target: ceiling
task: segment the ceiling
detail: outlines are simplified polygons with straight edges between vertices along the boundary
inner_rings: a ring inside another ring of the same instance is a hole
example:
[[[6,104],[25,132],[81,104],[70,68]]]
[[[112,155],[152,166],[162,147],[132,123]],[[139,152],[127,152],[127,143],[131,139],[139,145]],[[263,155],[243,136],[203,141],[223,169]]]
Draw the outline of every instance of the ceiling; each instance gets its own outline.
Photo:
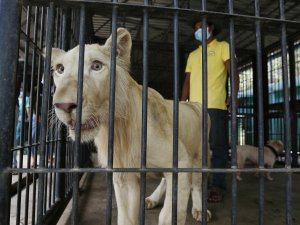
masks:
[[[207,0],[205,14],[218,26],[221,31],[217,36],[218,39],[229,41],[229,19],[234,18],[234,35],[235,49],[238,57],[243,59],[255,52],[256,47],[255,22],[261,21],[262,46],[267,49],[273,46],[280,46],[281,34],[281,25],[279,5],[279,1],[284,1],[287,37],[300,37],[300,0],[260,0],[260,17],[255,17],[255,0],[245,0],[231,1],[234,3],[233,14],[229,14],[228,0]],[[173,40],[174,9],[172,0],[119,0],[114,4],[118,6],[117,19],[117,27],[125,27],[130,31],[134,43],[140,43],[143,39],[143,15],[144,9],[148,9],[149,15],[149,43],[159,45],[172,46]],[[63,1],[54,1],[59,5],[64,7],[73,4],[87,3],[89,17],[91,26],[90,39],[96,42],[104,42],[111,32],[111,21],[112,5],[111,0],[65,0]],[[197,43],[194,39],[194,31],[192,25],[192,21],[202,15],[204,11],[200,0],[178,0],[178,12],[179,44],[187,53],[196,47]],[[22,29],[25,34],[26,28],[26,13],[22,13]],[[43,0],[28,0],[34,5],[43,2],[48,5],[49,1]],[[148,2],[147,7],[144,7],[144,2]],[[33,29],[31,29],[31,38],[33,35]],[[32,24],[34,19],[32,15]]]
[[[235,48],[240,57],[245,57],[242,55],[255,51],[256,42],[255,39],[255,0],[240,0],[234,1],[234,6],[233,11],[235,15],[230,18],[234,18],[234,32]],[[153,0],[149,2],[149,42],[166,44],[173,43],[173,20],[174,10],[172,10],[173,4],[171,0]],[[260,0],[260,13],[261,29],[264,47],[267,48],[280,42],[281,36],[281,26],[278,0]],[[192,20],[203,12],[200,0],[178,0],[179,14],[179,39],[180,45],[189,50],[197,44],[194,40],[192,24]],[[134,41],[143,41],[143,8],[141,7],[144,3],[140,0],[124,0],[119,2],[118,15],[118,26],[123,26],[129,29]],[[221,27],[221,32],[218,36],[219,39],[229,41],[229,27],[228,0],[207,0],[207,13],[210,19],[213,19],[220,29]],[[100,9],[94,10],[93,21],[93,28],[96,39],[105,39],[109,36],[111,28],[111,11],[108,6],[110,1],[101,1],[104,10]],[[300,31],[300,0],[285,0],[285,16],[286,20],[287,36],[299,35]]]
[[[144,36],[143,32],[144,24],[143,18],[145,9],[149,14],[149,50],[148,54],[149,64],[149,86],[153,87],[160,91],[165,97],[172,98],[173,78],[173,40],[174,14],[178,12],[178,26],[180,61],[179,69],[182,83],[185,63],[189,52],[196,48],[198,44],[194,39],[194,31],[192,26],[192,22],[195,18],[199,18],[204,14],[218,26],[221,31],[216,37],[220,40],[225,40],[229,42],[230,33],[229,30],[229,20],[232,18],[234,22],[234,35],[235,51],[239,62],[244,62],[254,57],[256,50],[256,40],[255,25],[256,21],[260,21],[261,26],[262,44],[263,48],[267,50],[275,48],[280,48],[282,32],[281,25],[283,24],[280,15],[279,2],[283,0],[260,0],[260,17],[255,17],[255,0],[242,0],[234,1],[234,6],[229,14],[228,0],[207,0],[206,10],[202,10],[201,0],[178,0],[178,8],[173,8],[173,0],[148,0],[146,7],[143,0],[120,0],[116,3],[111,4],[111,0],[68,0],[60,1],[56,0],[56,4],[65,7],[72,6],[76,7],[85,1],[87,8],[88,16],[87,20],[88,24],[88,28],[87,37],[93,42],[103,43],[109,36],[111,32],[111,25],[112,5],[117,6],[117,27],[125,27],[130,31],[133,41],[132,68],[132,73],[135,79],[141,84],[142,78],[142,73],[143,51],[142,43]],[[297,41],[300,37],[300,0],[284,0],[286,32],[288,40]],[[24,58],[25,40],[24,36],[20,46],[20,58]],[[45,6],[50,2],[46,0],[27,0],[34,5],[42,2]],[[24,33],[26,29],[26,13],[22,13],[22,29]],[[78,29],[79,21],[79,13],[78,15],[78,20],[73,28]],[[33,38],[33,29],[30,30],[31,36]]]

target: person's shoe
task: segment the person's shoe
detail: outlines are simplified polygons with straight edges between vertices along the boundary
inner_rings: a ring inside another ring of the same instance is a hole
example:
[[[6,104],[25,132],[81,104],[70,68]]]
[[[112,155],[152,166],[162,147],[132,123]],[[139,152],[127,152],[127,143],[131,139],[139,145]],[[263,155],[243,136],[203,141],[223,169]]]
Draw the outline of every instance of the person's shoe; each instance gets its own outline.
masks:
[[[224,195],[223,191],[219,188],[215,187],[212,187],[209,194],[208,198],[208,202],[213,203],[218,203],[223,201]]]
[[[17,175],[18,173],[14,171],[13,170],[12,175]],[[18,167],[16,166],[11,167],[14,169],[15,169]]]

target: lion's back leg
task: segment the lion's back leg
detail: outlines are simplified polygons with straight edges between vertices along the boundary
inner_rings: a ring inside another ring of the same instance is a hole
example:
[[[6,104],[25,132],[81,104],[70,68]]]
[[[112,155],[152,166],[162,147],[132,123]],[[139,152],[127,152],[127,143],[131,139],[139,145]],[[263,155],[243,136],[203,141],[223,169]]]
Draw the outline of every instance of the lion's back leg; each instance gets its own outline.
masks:
[[[151,209],[163,203],[164,198],[166,190],[166,179],[164,178],[162,178],[160,183],[153,193],[148,197],[145,199],[146,207],[147,209]]]
[[[178,178],[177,213],[177,225],[184,225],[186,218],[188,201],[190,193],[191,187],[191,173],[178,173]],[[173,185],[172,178],[172,173],[164,173],[166,181],[166,195],[163,208],[162,209],[159,216],[159,225],[171,225],[172,215],[172,183]],[[178,156],[179,160],[178,161],[178,168],[192,168],[192,162],[190,157],[183,144],[179,141]]]
[[[179,173],[178,176],[178,189],[177,210],[177,225],[184,225],[185,223],[186,217],[187,211],[186,213],[187,208],[188,200],[190,192],[190,174],[186,173]],[[171,225],[172,223],[172,174],[170,173],[166,173],[165,176],[167,185],[166,186],[166,195],[163,207],[159,215],[159,225]]]

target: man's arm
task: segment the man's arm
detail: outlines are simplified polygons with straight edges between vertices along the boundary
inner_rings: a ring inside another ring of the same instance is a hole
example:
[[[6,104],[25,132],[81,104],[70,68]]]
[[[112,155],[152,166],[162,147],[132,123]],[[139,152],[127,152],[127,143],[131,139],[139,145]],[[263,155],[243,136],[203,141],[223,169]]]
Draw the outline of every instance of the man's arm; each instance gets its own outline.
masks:
[[[28,107],[26,108],[28,119],[32,118],[31,117],[31,112],[30,107]]]
[[[235,73],[235,92],[236,96],[235,97],[237,107],[238,105],[238,100],[237,96],[238,98],[239,86],[239,74],[237,64],[235,61],[235,67],[234,65]],[[230,69],[230,59],[228,59],[225,63],[226,68],[228,73],[230,74],[231,70],[230,72],[231,67]],[[231,102],[231,97],[229,96],[226,102],[226,103],[230,108]]]
[[[30,108],[29,97],[26,96],[26,106],[25,104],[28,119],[32,118],[31,117],[31,112]]]
[[[182,90],[181,101],[184,101],[189,100],[189,96],[190,82],[190,74],[191,73],[187,72],[185,78]]]

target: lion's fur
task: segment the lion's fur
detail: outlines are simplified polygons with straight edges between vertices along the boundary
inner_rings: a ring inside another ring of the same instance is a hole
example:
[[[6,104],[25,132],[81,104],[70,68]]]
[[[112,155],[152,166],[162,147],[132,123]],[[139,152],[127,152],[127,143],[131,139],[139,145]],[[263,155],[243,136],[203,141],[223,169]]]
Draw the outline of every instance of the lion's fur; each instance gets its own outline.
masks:
[[[115,106],[113,156],[113,167],[132,168],[139,168],[141,164],[142,95],[142,86],[136,83],[129,74],[131,47],[131,36],[127,30],[122,28],[117,31],[116,81],[115,90]],[[81,130],[82,141],[94,140],[98,150],[98,159],[102,167],[107,167],[108,153],[109,105],[111,46],[111,36],[102,47],[97,44],[85,45],[84,73],[82,119],[82,124],[91,119],[95,125],[95,130]],[[152,168],[163,167],[161,168],[172,167],[173,131],[173,101],[166,100],[157,92],[149,87],[148,92],[147,146],[147,167]],[[202,109],[200,104],[181,102],[179,106],[179,137],[178,141],[179,167],[201,167],[202,156],[201,151]],[[77,83],[79,48],[75,48],[67,52],[54,48],[52,52],[52,66],[54,70],[53,74],[56,90],[53,101],[54,105],[58,103],[77,103]],[[120,225],[137,224],[136,210],[139,203],[135,201],[138,197],[123,196],[123,190],[132,191],[139,193],[139,187],[138,182],[139,174],[125,173],[114,175],[114,183],[119,213],[118,220]],[[190,187],[191,174],[179,174],[179,188],[184,196],[182,206],[185,211]],[[61,121],[66,124],[71,120],[76,120],[76,109],[68,114],[56,106],[56,114]],[[171,216],[169,212],[170,202],[163,207],[158,224],[169,224]],[[103,63],[102,71],[92,71],[90,65],[93,60],[97,60]],[[63,64],[65,69],[63,74],[58,74],[55,69],[58,64]],[[184,224],[185,214],[179,210],[178,224]],[[130,213],[122,208],[123,201],[130,201]],[[75,135],[74,130],[69,129],[70,135],[74,140]],[[168,184],[170,175],[166,174]]]

